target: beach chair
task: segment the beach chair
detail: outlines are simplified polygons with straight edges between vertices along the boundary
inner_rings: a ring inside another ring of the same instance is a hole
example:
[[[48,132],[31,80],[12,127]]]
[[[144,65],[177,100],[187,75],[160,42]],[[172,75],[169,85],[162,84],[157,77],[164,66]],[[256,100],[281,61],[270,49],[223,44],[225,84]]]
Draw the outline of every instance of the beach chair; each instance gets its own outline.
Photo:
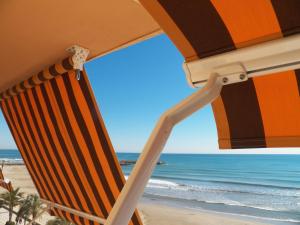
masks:
[[[5,189],[10,192],[13,191],[13,187],[11,181],[8,181],[10,180],[4,178],[3,172],[1,168],[0,169],[0,187],[4,188]]]
[[[54,26],[51,17],[42,17],[43,23],[61,32],[54,35],[42,26],[31,26],[35,33],[43,33],[29,39],[17,29],[9,34],[26,39],[26,45],[33,46],[39,43],[43,48],[34,48],[32,57],[10,54],[11,49],[19,51],[17,44],[3,47],[6,59],[9,56],[17,67],[8,66],[0,60],[3,74],[8,74],[0,84],[1,108],[23,158],[43,201],[51,207],[51,213],[80,225],[95,224],[115,225],[140,224],[140,219],[135,209],[167,140],[174,126],[206,105],[212,103],[218,130],[220,148],[285,147],[300,146],[300,138],[298,71],[300,67],[300,38],[298,34],[300,22],[300,2],[296,0],[255,0],[251,1],[191,0],[187,1],[173,0],[125,0],[123,1],[94,2],[84,5],[67,1],[68,7],[57,7],[61,2],[55,4],[49,1],[39,8],[38,13],[52,12],[58,17],[65,14],[64,9],[72,9],[67,18],[59,21]],[[63,56],[62,50],[74,40],[90,50],[91,54],[88,60],[156,35],[161,32],[161,28],[165,31],[181,52],[185,59],[184,67],[189,85],[202,88],[162,115],[149,139],[126,184],[98,109],[83,66],[89,50],[78,46],[68,49],[73,55],[60,63],[53,65],[38,73],[32,73],[42,66]],[[27,0],[25,6],[11,5],[12,13],[0,22],[4,24],[6,28],[18,24],[12,19],[26,13],[22,21],[28,21],[35,12],[28,9],[37,2]],[[93,35],[102,39],[94,42]],[[152,15],[156,22],[148,15],[144,8]],[[28,71],[35,75],[29,79]],[[82,25],[87,19],[90,23]],[[115,12],[112,16],[106,13]]]

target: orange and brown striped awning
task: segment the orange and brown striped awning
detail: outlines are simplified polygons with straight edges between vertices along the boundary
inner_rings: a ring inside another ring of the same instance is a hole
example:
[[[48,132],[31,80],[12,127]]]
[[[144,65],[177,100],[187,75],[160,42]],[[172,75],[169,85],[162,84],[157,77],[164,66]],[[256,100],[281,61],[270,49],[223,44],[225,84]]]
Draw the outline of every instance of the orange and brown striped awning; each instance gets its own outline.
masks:
[[[5,179],[3,173],[2,169],[0,167],[0,187],[1,187],[5,189],[10,192],[13,191],[13,187],[12,186],[11,181]]]
[[[187,1],[177,0],[139,0],[170,37],[184,56],[187,62],[219,54],[263,42],[299,33],[300,29],[300,0],[253,0],[249,1],[231,0],[191,0]],[[212,103],[218,130],[220,148],[249,148],[272,147],[300,147],[300,99],[299,95],[300,71],[289,71],[261,77],[252,78],[245,82],[225,86],[219,98]]]
[[[81,79],[77,81],[76,72],[72,66],[72,61],[69,57],[60,63],[49,67],[26,81],[10,89],[2,94],[1,108],[14,138],[41,198],[91,215],[106,219],[124,185],[125,180],[96,103],[92,90],[85,72],[81,72]],[[52,214],[66,219],[79,225],[98,224],[59,209],[52,209]],[[136,211],[129,224],[140,225],[141,221]]]

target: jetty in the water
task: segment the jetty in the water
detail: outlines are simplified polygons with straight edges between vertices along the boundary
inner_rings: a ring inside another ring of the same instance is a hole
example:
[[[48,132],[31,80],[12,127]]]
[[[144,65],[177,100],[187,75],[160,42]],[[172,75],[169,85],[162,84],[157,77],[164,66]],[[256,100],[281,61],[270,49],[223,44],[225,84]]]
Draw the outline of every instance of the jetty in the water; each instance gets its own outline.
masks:
[[[121,166],[125,166],[137,164],[135,163],[138,161],[134,160],[121,160],[120,163]],[[166,163],[163,161],[159,161],[158,160],[157,165],[163,165]]]

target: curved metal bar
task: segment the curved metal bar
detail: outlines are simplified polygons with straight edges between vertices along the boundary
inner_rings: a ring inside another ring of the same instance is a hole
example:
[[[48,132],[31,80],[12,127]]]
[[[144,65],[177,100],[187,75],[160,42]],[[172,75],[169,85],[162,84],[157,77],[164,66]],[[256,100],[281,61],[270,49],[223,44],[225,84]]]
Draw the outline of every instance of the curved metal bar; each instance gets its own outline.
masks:
[[[129,223],[130,219],[133,214],[139,199],[143,193],[146,185],[165,145],[174,126],[181,121],[211,102],[219,96],[223,85],[222,78],[216,75],[212,75],[204,87],[167,111],[162,115],[153,131],[144,148],[130,176],[118,198],[105,224],[106,225],[126,225]]]

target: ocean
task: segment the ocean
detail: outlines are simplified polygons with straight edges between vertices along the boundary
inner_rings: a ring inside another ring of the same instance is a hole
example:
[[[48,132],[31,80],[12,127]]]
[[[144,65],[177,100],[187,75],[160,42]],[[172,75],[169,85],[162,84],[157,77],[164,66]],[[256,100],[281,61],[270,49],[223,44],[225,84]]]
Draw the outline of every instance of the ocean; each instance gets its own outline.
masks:
[[[295,224],[300,224],[300,155],[226,155],[222,154],[218,155],[200,154],[163,154],[160,159],[167,164],[157,166],[150,181],[147,186],[143,199],[146,201],[154,201],[173,206],[180,207],[212,211],[220,213],[233,214],[246,217],[250,219],[267,220],[269,223],[286,225]],[[0,150],[0,159],[17,162],[21,160],[20,154],[16,151],[6,150]],[[118,153],[119,160],[137,160],[138,154],[130,153]],[[127,177],[134,166],[122,166],[124,172]]]

